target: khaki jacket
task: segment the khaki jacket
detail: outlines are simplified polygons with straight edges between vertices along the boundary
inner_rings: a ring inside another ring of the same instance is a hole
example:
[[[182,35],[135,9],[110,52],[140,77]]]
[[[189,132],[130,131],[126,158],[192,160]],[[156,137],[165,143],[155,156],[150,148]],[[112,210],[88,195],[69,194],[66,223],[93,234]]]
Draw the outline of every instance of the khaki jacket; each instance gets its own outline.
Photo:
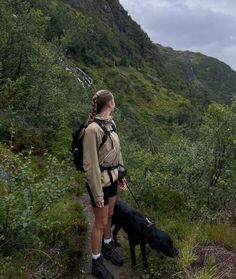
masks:
[[[101,173],[99,165],[101,163],[105,166],[114,166],[119,163],[123,165],[123,160],[121,152],[121,148],[118,135],[115,131],[110,134],[111,140],[109,136],[108,136],[106,141],[100,149],[99,149],[104,133],[103,129],[96,123],[92,122],[85,130],[83,141],[83,165],[85,172],[85,177],[93,195],[94,201],[103,201],[103,192],[102,187],[110,186],[110,178],[107,170],[102,171]],[[95,118],[109,121],[105,124],[107,129],[111,128],[111,120],[115,124],[115,123],[111,116],[104,117],[100,114],[96,114]],[[118,168],[111,170],[113,181],[116,181],[118,178]],[[113,150],[112,145],[111,138],[113,143]]]

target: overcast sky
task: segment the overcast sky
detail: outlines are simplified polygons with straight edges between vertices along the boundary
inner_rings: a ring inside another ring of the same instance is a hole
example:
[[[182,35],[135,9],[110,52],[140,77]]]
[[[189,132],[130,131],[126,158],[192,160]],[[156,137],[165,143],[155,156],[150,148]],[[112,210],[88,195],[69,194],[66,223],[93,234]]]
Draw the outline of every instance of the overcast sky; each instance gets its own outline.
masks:
[[[168,46],[178,50],[189,50],[203,53],[207,55],[215,57],[227,63],[236,71],[236,0],[119,0],[122,5],[128,13],[142,28],[149,36],[153,42]]]

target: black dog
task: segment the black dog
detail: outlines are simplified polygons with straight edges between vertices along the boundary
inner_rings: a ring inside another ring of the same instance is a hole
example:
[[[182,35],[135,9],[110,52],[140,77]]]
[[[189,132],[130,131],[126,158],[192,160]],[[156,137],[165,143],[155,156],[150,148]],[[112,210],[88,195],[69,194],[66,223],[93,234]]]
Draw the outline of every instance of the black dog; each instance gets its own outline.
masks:
[[[140,245],[142,257],[143,265],[144,267],[148,267],[148,263],[146,255],[145,245],[148,243],[150,247],[158,252],[161,252],[165,255],[169,257],[174,257],[178,255],[178,250],[173,246],[173,242],[168,234],[156,228],[155,224],[151,222],[142,214],[135,210],[127,203],[121,200],[117,200],[114,209],[112,219],[112,226],[114,223],[115,226],[113,230],[113,239],[116,245],[117,246],[121,246],[117,241],[117,233],[121,228],[127,233],[129,242],[130,248],[132,267],[134,267],[137,265],[135,253],[135,246]]]

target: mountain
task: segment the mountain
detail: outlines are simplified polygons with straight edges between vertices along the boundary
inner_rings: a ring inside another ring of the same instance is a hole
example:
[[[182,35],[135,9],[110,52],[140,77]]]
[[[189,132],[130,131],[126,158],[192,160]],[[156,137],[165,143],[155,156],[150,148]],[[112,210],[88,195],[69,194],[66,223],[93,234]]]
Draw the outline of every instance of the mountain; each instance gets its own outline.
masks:
[[[139,67],[142,63],[142,59],[154,59],[157,63],[159,58],[158,50],[147,35],[136,22],[135,23],[117,0],[113,1],[91,1],[63,0],[64,3],[75,8],[85,15],[91,18],[92,24],[96,23],[96,29],[103,41],[103,45],[94,45],[97,47],[104,49],[105,56],[108,56],[111,66],[124,65],[122,66],[131,65]]]
[[[182,85],[174,82],[169,86],[181,93],[181,88],[186,96],[193,97],[191,94],[192,90],[196,94],[195,98],[202,95],[211,100],[224,103],[229,103],[236,98],[236,72],[231,69],[228,65],[212,57],[209,57],[200,53],[196,53],[188,51],[176,51],[169,47],[164,47],[158,44],[156,44],[164,61],[165,66],[172,75],[182,83]]]
[[[87,117],[91,95],[100,88],[109,88],[116,96],[118,110],[117,114],[128,138],[141,143],[152,140],[157,147],[168,138],[177,126],[190,127],[197,127],[201,121],[201,113],[205,111],[209,103],[214,102],[229,104],[233,99],[236,93],[236,74],[230,67],[216,59],[197,53],[175,51],[152,42],[148,36],[142,29],[128,14],[118,0],[40,0],[36,1],[30,0],[3,1],[1,7],[1,29],[2,36],[0,56],[0,71],[1,84],[0,108],[4,112],[1,117],[4,124],[0,136],[3,140],[10,139],[10,128],[13,117],[21,134],[24,128],[39,135],[33,139],[41,146],[49,145],[54,133],[62,124],[66,127],[76,127],[79,121]],[[25,139],[23,139],[19,146],[25,146]],[[124,125],[122,119],[127,120]],[[145,127],[144,131],[138,127]]]
[[[104,26],[103,30],[112,34],[112,40],[116,46],[116,50],[111,52],[110,47],[106,53],[111,53],[111,60],[114,59],[114,65],[133,65],[138,67],[142,67],[142,59],[149,61],[156,71],[161,82],[167,87],[171,88],[177,93],[195,100],[199,99],[204,99],[206,103],[212,100],[224,103],[230,103],[236,95],[236,72],[231,69],[228,65],[214,58],[208,57],[202,54],[185,51],[175,51],[170,48],[166,48],[158,44],[153,44],[146,33],[142,29],[128,14],[126,10],[121,6],[118,0],[106,0],[100,1],[92,0],[88,1],[84,0],[64,0],[63,2],[73,7],[78,9],[83,13],[97,19],[96,22]]]

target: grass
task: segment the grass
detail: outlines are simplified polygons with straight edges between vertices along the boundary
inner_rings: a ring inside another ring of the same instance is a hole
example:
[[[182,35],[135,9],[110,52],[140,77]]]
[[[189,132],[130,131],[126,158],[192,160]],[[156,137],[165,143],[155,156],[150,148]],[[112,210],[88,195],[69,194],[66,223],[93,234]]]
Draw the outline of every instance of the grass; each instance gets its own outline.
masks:
[[[216,245],[223,246],[227,248],[236,248],[236,230],[234,225],[228,221],[227,222],[219,224],[202,224],[201,230],[202,234],[199,234],[198,237],[201,242],[207,243],[212,242]]]
[[[145,270],[142,266],[142,260],[139,246],[136,247],[136,253],[138,266],[136,271],[132,272],[132,278],[155,278],[168,279],[172,278],[191,279],[224,279],[228,278],[225,271],[219,272],[214,257],[209,257],[209,260],[205,266],[192,270],[191,265],[197,260],[197,256],[194,252],[195,248],[199,246],[212,245],[212,244],[225,247],[231,249],[235,249],[236,234],[232,223],[228,222],[220,224],[210,224],[202,222],[199,223],[197,220],[190,220],[186,217],[180,216],[176,213],[176,216],[163,216],[159,211],[158,218],[153,217],[159,222],[156,222],[157,226],[168,233],[174,241],[175,245],[179,250],[180,254],[178,258],[168,258],[161,254],[156,252],[150,248],[148,244],[146,245],[149,264],[149,268]],[[127,261],[130,262],[130,255],[128,241],[126,234],[121,230],[118,236],[121,240],[123,251]],[[153,213],[152,216],[157,215],[157,213]]]
[[[59,274],[75,273],[79,272],[76,268],[83,249],[83,245],[87,229],[87,225],[82,210],[82,208],[78,201],[73,195],[69,194],[51,208],[44,212],[43,218],[45,219],[44,225],[41,232],[40,239],[35,247],[28,249],[21,248],[17,251],[12,251],[10,256],[0,258],[0,278],[26,278],[33,276],[39,278],[43,277],[50,278]]]
[[[227,279],[227,270],[219,272],[217,269],[216,261],[214,257],[209,257],[207,262],[205,266],[198,270],[194,271],[188,268],[188,266],[185,267],[182,271],[177,274],[180,278],[189,279]]]

